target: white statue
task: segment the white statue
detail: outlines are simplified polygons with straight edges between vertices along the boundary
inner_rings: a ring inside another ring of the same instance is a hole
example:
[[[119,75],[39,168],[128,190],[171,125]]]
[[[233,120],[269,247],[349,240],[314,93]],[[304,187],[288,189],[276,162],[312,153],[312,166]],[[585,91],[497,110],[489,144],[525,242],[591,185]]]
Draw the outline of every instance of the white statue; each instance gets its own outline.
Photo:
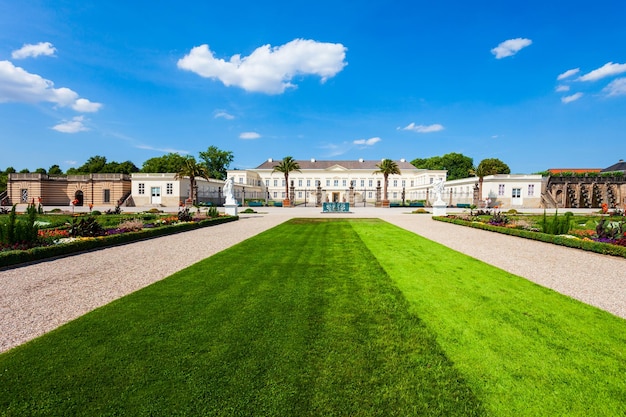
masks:
[[[223,190],[225,198],[225,205],[237,205],[237,203],[234,197],[233,193],[234,179],[231,177],[226,180],[224,186]]]
[[[434,181],[433,186],[437,202],[443,202],[442,197],[444,189],[444,182],[443,178],[439,178]]]

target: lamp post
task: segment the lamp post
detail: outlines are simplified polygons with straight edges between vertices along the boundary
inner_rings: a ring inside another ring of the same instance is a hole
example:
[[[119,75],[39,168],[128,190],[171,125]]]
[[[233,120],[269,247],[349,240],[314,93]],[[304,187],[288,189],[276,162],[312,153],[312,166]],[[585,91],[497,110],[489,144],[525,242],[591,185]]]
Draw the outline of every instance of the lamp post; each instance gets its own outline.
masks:
[[[243,192],[242,203],[242,207],[246,206],[245,205],[245,187],[246,186],[242,187]]]

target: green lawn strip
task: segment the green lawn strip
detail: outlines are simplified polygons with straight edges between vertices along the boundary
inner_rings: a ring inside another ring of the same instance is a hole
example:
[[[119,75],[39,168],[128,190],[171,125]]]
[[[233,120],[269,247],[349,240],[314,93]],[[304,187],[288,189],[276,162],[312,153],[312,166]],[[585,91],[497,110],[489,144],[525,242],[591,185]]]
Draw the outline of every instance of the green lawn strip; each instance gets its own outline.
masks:
[[[437,341],[470,384],[488,411],[497,416],[610,416],[623,415],[626,403],[626,321],[610,314],[567,297],[386,223],[372,220],[370,224],[360,222],[352,224],[366,245],[401,290],[416,313],[428,327],[437,333]]]
[[[437,343],[434,336],[410,310],[409,304],[352,229],[360,222],[312,220],[294,220],[257,236],[190,267],[170,277],[94,311],[42,337],[0,355],[0,416],[70,415],[175,415],[340,416],[481,415],[482,407]]]

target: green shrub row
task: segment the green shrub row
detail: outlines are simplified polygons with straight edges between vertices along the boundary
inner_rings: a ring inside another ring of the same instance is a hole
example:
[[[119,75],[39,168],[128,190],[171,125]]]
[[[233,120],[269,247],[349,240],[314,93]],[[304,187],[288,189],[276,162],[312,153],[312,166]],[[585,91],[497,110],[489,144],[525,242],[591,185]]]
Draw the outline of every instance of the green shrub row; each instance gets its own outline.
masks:
[[[473,222],[456,218],[452,218],[437,216],[432,216],[434,220],[451,223],[504,234],[563,246],[585,250],[602,254],[624,257],[626,257],[626,247],[599,242],[568,237],[561,235],[555,235],[521,229],[494,226],[488,224],[477,222]]]
[[[0,252],[0,268],[44,259],[72,254],[79,252],[97,249],[134,242],[140,240],[148,239],[183,232],[238,220],[238,216],[231,216],[229,217],[221,217],[203,220],[199,222],[185,223],[178,224],[153,228],[147,228],[140,231],[124,233],[87,239],[81,239],[71,242],[63,244],[32,248],[27,250],[20,250]]]

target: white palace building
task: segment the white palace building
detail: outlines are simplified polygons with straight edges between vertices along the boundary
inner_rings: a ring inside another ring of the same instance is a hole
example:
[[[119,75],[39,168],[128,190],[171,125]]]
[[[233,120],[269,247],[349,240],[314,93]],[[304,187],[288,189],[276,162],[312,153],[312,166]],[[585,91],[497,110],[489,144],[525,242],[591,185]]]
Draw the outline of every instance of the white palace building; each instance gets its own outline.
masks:
[[[376,173],[380,160],[297,160],[301,170],[289,173],[289,196],[286,195],[284,175],[272,169],[282,161],[270,158],[255,168],[240,170],[228,170],[226,175],[234,180],[234,198],[243,205],[279,205],[288,197],[294,205],[314,206],[326,202],[348,202],[352,205],[363,206],[382,205],[384,187],[382,174]],[[541,207],[542,179],[541,175],[494,175],[483,178],[483,204],[489,198],[489,205],[509,208],[524,207]],[[409,205],[430,206],[434,200],[433,184],[440,179],[446,180],[447,171],[418,169],[405,160],[395,160],[402,174],[389,176],[388,195],[391,205]],[[136,173],[131,175],[132,183],[131,204],[139,206],[149,205],[174,206],[184,204],[190,196],[189,179],[177,179],[175,174],[156,174]],[[450,206],[468,206],[477,200],[477,177],[470,177],[444,182],[443,200]],[[224,197],[222,193],[224,182],[220,180],[196,178],[197,193],[199,202],[221,205]]]
[[[246,198],[252,198],[252,190],[259,199],[268,203],[278,203],[287,198],[291,199],[294,205],[314,205],[320,202],[348,202],[359,205],[375,205],[383,199],[384,179],[382,174],[377,173],[379,160],[297,160],[300,170],[289,173],[289,196],[286,195],[284,175],[280,172],[273,172],[274,167],[282,161],[270,158],[254,169],[238,170],[228,170],[228,177],[233,179],[236,185],[246,186]],[[389,176],[388,197],[391,202],[400,203],[420,200],[427,202],[433,182],[440,178],[446,180],[446,170],[435,171],[416,168],[402,158],[396,162],[402,174]]]

